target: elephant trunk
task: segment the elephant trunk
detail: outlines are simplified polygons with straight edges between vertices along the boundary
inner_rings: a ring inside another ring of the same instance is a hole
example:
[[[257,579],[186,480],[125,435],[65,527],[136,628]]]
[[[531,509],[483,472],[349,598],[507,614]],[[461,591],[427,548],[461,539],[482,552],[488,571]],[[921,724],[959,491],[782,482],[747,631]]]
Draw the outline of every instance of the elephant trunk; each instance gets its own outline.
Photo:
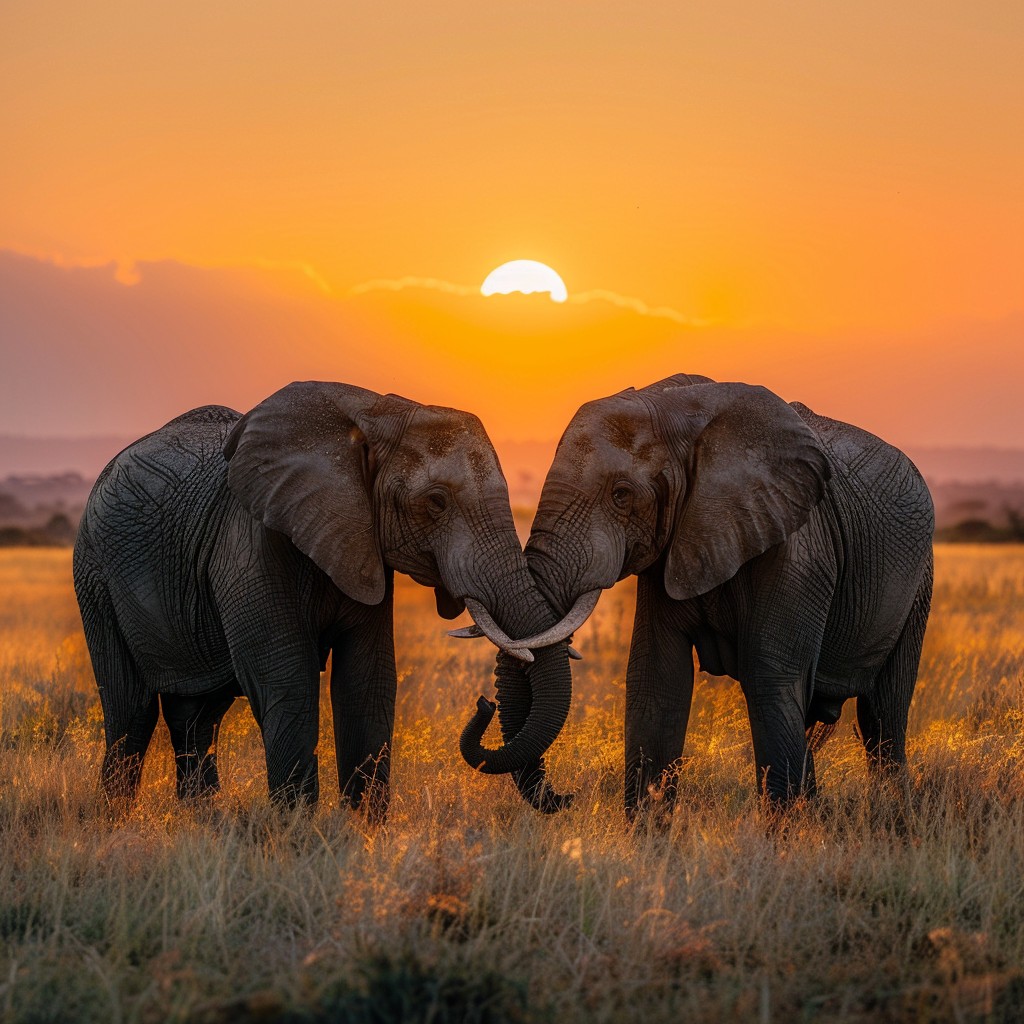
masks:
[[[554,612],[577,628],[593,610],[601,590],[612,586],[621,575],[625,550],[621,532],[607,529],[600,519],[595,518],[585,498],[553,476],[548,477],[525,550],[525,557],[536,586]]]
[[[546,651],[534,664],[540,663],[541,671],[524,669],[503,652],[499,652],[496,673],[498,704],[480,698],[475,714],[460,736],[460,749],[464,758],[471,767],[485,774],[506,774],[538,762],[558,734],[567,717],[571,699],[571,686],[551,685],[551,680],[569,672],[567,652],[563,649]],[[482,737],[498,707],[504,743],[502,747],[492,750],[481,746]]]
[[[536,808],[550,813],[571,803],[571,795],[556,794],[544,785],[543,754],[558,735],[568,715],[571,699],[571,673],[566,645],[559,643],[536,650],[530,663],[504,651],[499,651],[495,673],[498,700],[497,705],[481,697],[474,715],[460,737],[460,752],[471,767],[486,774],[512,774],[520,793]],[[493,617],[503,633],[514,640],[544,632],[556,624],[557,618],[538,590],[520,552],[516,573],[505,579],[504,595],[491,601]],[[482,738],[497,709],[504,744],[494,750],[483,747]]]
[[[601,590],[592,588],[584,593],[566,569],[571,564],[587,565],[590,560],[584,551],[571,552],[579,557],[562,559],[561,535],[553,530],[538,529],[538,522],[543,525],[542,506],[525,552],[534,592],[540,596],[546,611],[540,638],[536,629],[530,631],[529,638],[549,641],[552,634],[560,640],[564,625],[576,629],[593,610]],[[532,695],[545,692],[545,684],[537,684],[545,671],[570,672],[563,643],[533,650],[535,662],[529,666],[500,651],[497,657],[495,674],[498,693],[497,711],[504,742],[509,744],[519,735],[532,709]],[[548,785],[543,757],[538,756],[512,772],[513,779],[522,797],[540,812],[553,813],[568,807],[572,801],[572,794],[558,794]],[[501,770],[480,746],[480,741],[495,712],[495,705],[481,697],[474,716],[461,735],[460,748],[467,761],[476,768],[483,759],[488,762],[483,771]],[[526,637],[528,633],[511,631],[512,637]]]

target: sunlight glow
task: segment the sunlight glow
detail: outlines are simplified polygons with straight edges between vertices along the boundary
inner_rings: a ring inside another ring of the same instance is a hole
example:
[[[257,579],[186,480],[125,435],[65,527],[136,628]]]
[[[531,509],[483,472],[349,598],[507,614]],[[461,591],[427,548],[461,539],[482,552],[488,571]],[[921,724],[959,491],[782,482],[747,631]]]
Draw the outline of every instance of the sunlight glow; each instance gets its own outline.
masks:
[[[532,260],[514,260],[503,264],[491,272],[484,281],[480,289],[483,296],[498,294],[548,292],[552,300],[560,303],[566,301],[568,294],[565,284],[557,273],[550,267],[540,262]]]

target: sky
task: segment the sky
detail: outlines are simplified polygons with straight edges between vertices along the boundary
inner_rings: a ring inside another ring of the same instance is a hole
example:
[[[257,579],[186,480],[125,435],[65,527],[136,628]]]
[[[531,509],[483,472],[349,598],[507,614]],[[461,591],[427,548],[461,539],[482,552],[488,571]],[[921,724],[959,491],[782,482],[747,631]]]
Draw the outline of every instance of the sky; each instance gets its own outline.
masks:
[[[758,383],[903,444],[1024,445],[1019,399],[1024,358],[1024,5],[1010,0],[911,2],[532,3],[89,3],[5,1],[0,22],[0,432],[40,435],[140,434],[193,405],[215,402],[245,409],[293,378],[337,379],[477,411],[495,439],[554,439],[582,401],[681,371]],[[541,260],[562,275],[571,301],[475,293],[490,270],[517,257]]]

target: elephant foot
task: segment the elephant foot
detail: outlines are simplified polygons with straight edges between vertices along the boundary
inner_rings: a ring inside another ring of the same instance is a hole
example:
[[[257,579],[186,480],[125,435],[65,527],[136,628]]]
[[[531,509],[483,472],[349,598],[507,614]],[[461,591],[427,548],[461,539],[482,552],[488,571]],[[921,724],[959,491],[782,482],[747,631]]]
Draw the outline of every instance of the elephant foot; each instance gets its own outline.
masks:
[[[342,797],[353,811],[360,813],[372,825],[382,825],[386,822],[390,799],[390,752],[386,749],[377,755],[367,758],[349,774],[342,786]]]
[[[179,800],[190,802],[209,800],[220,790],[219,776],[215,758],[210,755],[183,754],[176,757],[176,794]]]
[[[121,819],[129,813],[134,803],[140,786],[143,760],[139,754],[123,755],[119,744],[107,749],[101,769],[101,788],[106,801],[109,814],[112,819]]]
[[[649,760],[638,762],[628,768],[626,775],[626,817],[630,825],[643,820],[660,829],[667,828],[671,822],[676,803],[679,773],[682,762],[681,758],[659,771],[653,769]]]
[[[272,802],[289,810],[300,806],[312,809],[318,803],[319,797],[318,759],[314,756],[304,770],[296,770],[291,773],[287,781],[270,786],[270,795]]]
[[[386,824],[390,800],[390,786],[386,783],[374,782],[369,785],[358,795],[349,795],[348,800],[351,810],[364,818],[368,824],[375,826],[382,826]]]

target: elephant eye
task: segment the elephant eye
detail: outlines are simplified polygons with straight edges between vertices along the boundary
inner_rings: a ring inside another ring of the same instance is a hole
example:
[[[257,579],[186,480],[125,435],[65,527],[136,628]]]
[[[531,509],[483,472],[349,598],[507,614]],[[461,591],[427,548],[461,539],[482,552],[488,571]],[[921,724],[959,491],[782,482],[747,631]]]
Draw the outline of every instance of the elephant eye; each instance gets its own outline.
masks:
[[[430,492],[426,497],[426,506],[429,513],[435,517],[439,516],[445,512],[448,506],[448,498],[445,492],[440,490],[436,490]]]
[[[612,503],[621,511],[628,511],[632,498],[632,491],[630,487],[620,483],[615,486],[611,493]]]

